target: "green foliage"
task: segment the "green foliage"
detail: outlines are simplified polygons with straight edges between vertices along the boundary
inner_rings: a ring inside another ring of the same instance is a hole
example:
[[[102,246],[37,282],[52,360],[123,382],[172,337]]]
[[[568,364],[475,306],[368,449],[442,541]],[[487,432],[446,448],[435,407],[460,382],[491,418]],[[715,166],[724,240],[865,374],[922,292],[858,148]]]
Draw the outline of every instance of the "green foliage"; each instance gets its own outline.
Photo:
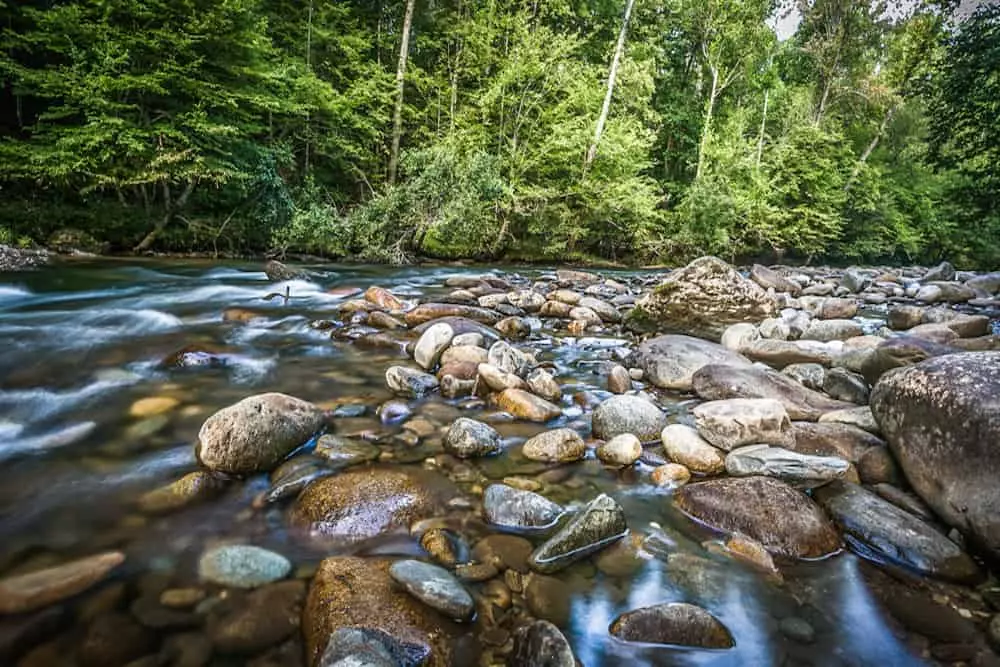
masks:
[[[1000,9],[987,3],[965,21],[922,2],[907,7],[907,16],[858,0],[809,0],[797,3],[804,19],[793,37],[780,44],[767,24],[777,5],[771,0],[642,0],[635,5],[602,137],[593,164],[583,165],[601,110],[626,0],[536,2],[444,0],[417,4],[404,80],[401,178],[389,188],[386,177],[405,0],[323,2],[316,0],[27,0],[0,4],[0,69],[7,83],[0,94],[0,219],[6,240],[44,242],[57,228],[81,229],[112,249],[211,250],[219,253],[300,252],[391,262],[433,258],[611,259],[624,262],[673,261],[706,252],[739,259],[760,253],[802,259],[933,261],[943,256],[967,266],[1000,261],[999,187]]]

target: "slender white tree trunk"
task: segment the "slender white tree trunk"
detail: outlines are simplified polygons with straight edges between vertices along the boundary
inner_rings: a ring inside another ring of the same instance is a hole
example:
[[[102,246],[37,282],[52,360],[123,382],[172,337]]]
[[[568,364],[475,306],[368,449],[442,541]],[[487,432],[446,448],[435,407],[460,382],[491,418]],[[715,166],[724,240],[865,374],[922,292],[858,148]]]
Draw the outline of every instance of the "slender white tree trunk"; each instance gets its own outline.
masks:
[[[767,118],[769,98],[769,90],[765,90],[763,106],[762,119],[759,133],[756,160],[756,168],[759,170],[762,158],[762,153],[763,149]]]
[[[393,185],[396,179],[402,126],[402,110],[404,98],[404,84],[408,53],[409,38],[415,5],[415,0],[407,0],[402,31],[399,57],[396,76],[397,95],[393,118],[392,143],[388,171],[388,185]]]
[[[718,93],[718,83],[719,75],[717,67],[711,67],[712,80],[710,94],[706,106],[705,118],[700,142],[696,174],[695,179],[700,178],[703,171],[705,159],[705,155],[708,145],[714,111],[714,107]]]
[[[593,139],[586,156],[584,168],[585,172],[589,168],[596,156],[599,144],[610,109],[617,72],[624,49],[629,21],[634,4],[634,0],[627,0],[624,16],[610,68],[609,73],[606,93],[596,127]]]

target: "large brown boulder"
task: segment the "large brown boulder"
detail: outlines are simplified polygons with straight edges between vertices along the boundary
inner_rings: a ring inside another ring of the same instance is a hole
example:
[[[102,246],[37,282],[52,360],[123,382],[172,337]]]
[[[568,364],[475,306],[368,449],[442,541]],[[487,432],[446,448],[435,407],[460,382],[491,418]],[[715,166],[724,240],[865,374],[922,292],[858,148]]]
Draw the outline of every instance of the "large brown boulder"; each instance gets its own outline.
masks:
[[[385,633],[426,659],[428,665],[442,667],[451,663],[451,637],[460,632],[456,625],[395,585],[389,575],[390,559],[348,557],[333,557],[322,561],[312,581],[303,614],[302,627],[306,645],[307,665],[318,665],[331,633],[342,628],[361,627]]]
[[[290,513],[290,520],[294,526],[308,531],[310,535],[340,543],[356,543],[396,531],[405,531],[412,522],[431,516],[441,507],[446,497],[451,497],[453,490],[443,477],[421,470],[404,471],[397,469],[376,468],[371,470],[348,471],[313,482],[300,495]]]
[[[215,471],[238,475],[272,470],[290,453],[310,439],[324,425],[324,412],[312,403],[280,393],[266,393],[248,397],[215,413],[206,420],[200,430],[196,447],[196,456],[203,466]]]
[[[911,486],[941,518],[994,557],[1000,558],[1000,405],[1000,352],[967,352],[938,357],[885,374],[875,387],[871,401],[873,413]]]
[[[740,478],[722,478],[688,485],[675,492],[674,499],[676,506],[688,515],[714,529],[728,533],[740,533],[758,541],[772,553],[793,558],[814,559],[834,553],[841,548],[839,535],[823,511],[805,494],[774,478],[761,476]]]
[[[698,259],[668,275],[662,283],[638,301],[627,319],[633,328],[691,335],[717,341],[729,325],[742,322],[758,322],[774,315],[777,309],[776,301],[758,284],[741,276],[732,266],[715,257],[707,256]]]

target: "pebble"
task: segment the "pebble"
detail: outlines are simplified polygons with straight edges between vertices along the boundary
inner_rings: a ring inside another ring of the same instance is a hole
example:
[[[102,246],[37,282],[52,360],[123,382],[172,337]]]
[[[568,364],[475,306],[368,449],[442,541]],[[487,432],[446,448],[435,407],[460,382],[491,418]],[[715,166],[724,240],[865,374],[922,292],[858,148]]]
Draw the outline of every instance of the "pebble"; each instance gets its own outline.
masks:
[[[642,454],[642,444],[636,436],[630,433],[624,433],[614,437],[598,446],[596,452],[598,459],[607,464],[620,467],[629,466],[636,462]]]
[[[237,588],[253,588],[282,579],[288,575],[292,567],[290,561],[282,555],[259,547],[248,545],[228,545],[212,549],[204,553],[199,560],[198,571],[201,579],[219,585]]]
[[[389,575],[409,593],[429,606],[456,620],[467,621],[474,615],[475,607],[472,597],[457,579],[443,568],[416,560],[402,560],[393,563],[389,570]]]
[[[137,400],[130,406],[129,413],[131,417],[142,419],[166,413],[176,408],[181,402],[177,399],[172,397],[162,396],[150,397]]]

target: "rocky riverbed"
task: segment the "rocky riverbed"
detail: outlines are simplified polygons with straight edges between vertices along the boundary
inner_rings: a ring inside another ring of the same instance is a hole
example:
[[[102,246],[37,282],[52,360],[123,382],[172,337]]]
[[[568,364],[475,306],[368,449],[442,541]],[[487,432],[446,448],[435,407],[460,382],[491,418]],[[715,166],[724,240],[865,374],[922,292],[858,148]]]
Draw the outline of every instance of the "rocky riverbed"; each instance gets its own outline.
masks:
[[[409,269],[392,273],[371,267],[207,267],[203,265],[103,264],[49,267],[0,288],[0,339],[9,351],[3,360],[0,491],[0,663],[31,667],[46,665],[303,666],[665,664],[719,665],[1000,664],[1000,482],[1000,274],[961,273],[946,264],[930,269],[735,268],[716,258],[703,258],[669,273],[538,270]]]

